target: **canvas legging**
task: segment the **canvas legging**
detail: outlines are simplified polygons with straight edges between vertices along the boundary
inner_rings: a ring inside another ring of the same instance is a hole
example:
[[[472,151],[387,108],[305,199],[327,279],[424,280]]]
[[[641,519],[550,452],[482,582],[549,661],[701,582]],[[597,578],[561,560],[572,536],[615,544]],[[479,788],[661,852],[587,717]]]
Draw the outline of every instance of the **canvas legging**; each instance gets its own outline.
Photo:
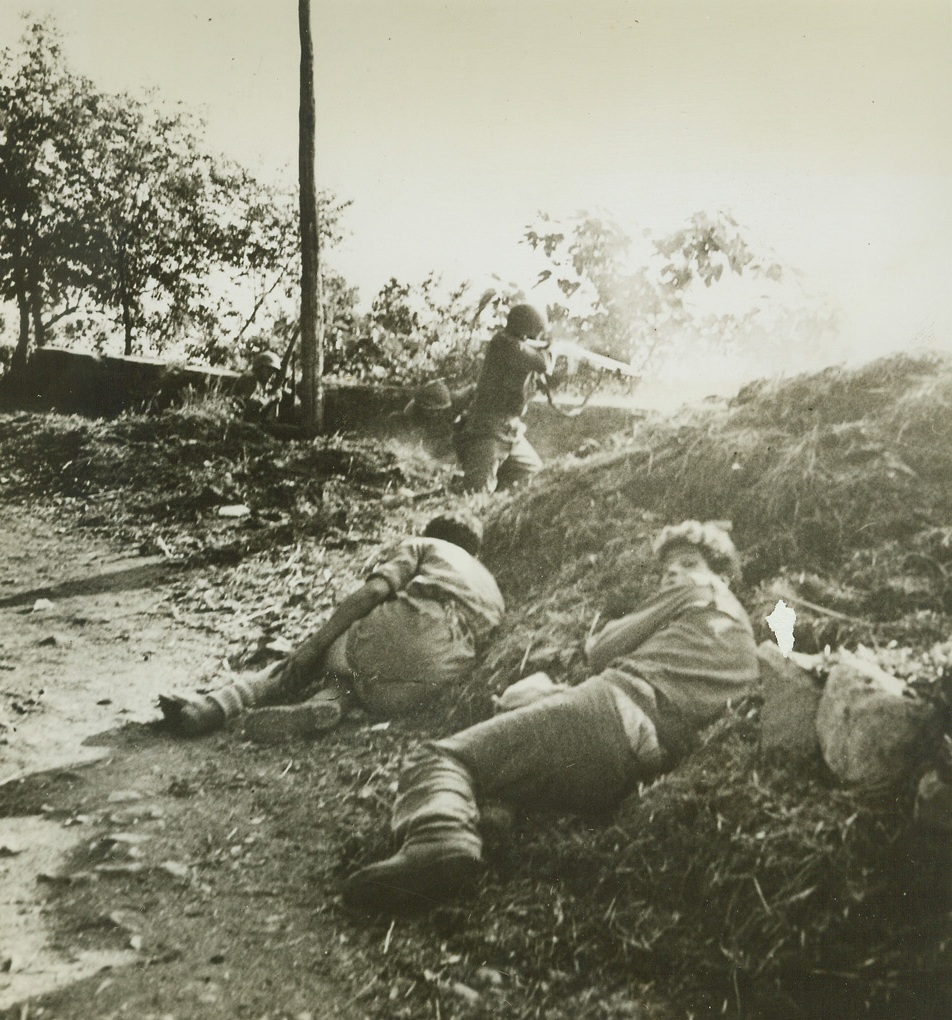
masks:
[[[478,837],[479,805],[498,800],[518,810],[548,809],[592,815],[611,811],[646,774],[631,746],[622,724],[611,683],[597,676],[575,687],[485,721],[452,736],[426,745],[415,764],[402,774],[393,815],[393,829],[398,840],[422,843],[461,840],[471,846]]]

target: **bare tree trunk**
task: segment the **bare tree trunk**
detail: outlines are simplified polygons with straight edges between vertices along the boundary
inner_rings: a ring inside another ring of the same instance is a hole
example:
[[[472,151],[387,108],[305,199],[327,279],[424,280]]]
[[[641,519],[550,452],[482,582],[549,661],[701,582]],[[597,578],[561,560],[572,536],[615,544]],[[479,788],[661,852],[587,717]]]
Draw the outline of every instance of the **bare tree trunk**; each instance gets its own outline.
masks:
[[[131,304],[126,284],[125,263],[121,258],[119,266],[119,298],[121,306],[124,337],[124,356],[131,356],[133,352],[134,329]]]
[[[316,119],[314,85],[314,59],[311,29],[310,0],[298,0],[301,57],[300,66],[299,155],[301,261],[301,341],[302,397],[305,430],[312,435],[322,432],[324,427],[324,407],[322,383],[324,348],[324,327],[315,164]]]
[[[19,253],[15,254],[14,282],[19,318],[19,334],[11,365],[11,371],[18,373],[25,370],[29,353],[30,331],[30,312],[26,281],[26,273]]]
[[[43,306],[43,293],[41,284],[34,280],[30,292],[30,311],[33,327],[34,343],[36,348],[43,348],[46,344],[46,328],[42,318]]]

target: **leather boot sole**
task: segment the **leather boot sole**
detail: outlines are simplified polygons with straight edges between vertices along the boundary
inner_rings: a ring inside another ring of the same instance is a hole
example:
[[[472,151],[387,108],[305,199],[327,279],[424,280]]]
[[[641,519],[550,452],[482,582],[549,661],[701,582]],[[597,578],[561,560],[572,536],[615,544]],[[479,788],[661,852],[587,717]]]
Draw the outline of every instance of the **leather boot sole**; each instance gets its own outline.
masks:
[[[407,848],[385,860],[369,866],[354,874],[346,883],[343,892],[344,901],[348,906],[380,914],[391,910],[428,909],[465,890],[474,883],[481,870],[481,858],[465,851],[450,851],[439,848]]]
[[[257,743],[273,744],[295,739],[311,737],[335,727],[342,719],[342,707],[339,699],[316,699],[299,705],[264,707],[250,712],[242,719],[245,738]]]

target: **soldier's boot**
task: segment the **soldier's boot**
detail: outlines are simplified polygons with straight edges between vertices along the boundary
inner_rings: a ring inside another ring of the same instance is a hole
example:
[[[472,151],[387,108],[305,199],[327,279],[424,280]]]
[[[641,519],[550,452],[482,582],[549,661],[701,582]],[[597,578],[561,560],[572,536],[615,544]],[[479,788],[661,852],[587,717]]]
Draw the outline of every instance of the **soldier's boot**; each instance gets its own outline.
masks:
[[[284,661],[273,666],[215,690],[206,695],[188,698],[175,695],[159,695],[159,705],[167,725],[175,733],[182,736],[197,736],[209,733],[221,728],[225,723],[248,709],[278,701],[287,694],[284,676]]]
[[[265,744],[274,744],[294,739],[312,737],[336,726],[343,717],[344,703],[342,692],[334,685],[320,691],[306,701],[293,705],[282,705],[258,708],[247,713],[243,719],[244,736],[253,742]]]
[[[482,841],[478,828],[479,816],[469,772],[452,757],[429,749],[425,758],[404,772],[393,812],[392,828],[400,849],[390,857],[362,869],[349,878],[344,888],[344,900],[349,906],[375,912],[410,909],[426,909],[464,890],[474,882],[481,871]]]

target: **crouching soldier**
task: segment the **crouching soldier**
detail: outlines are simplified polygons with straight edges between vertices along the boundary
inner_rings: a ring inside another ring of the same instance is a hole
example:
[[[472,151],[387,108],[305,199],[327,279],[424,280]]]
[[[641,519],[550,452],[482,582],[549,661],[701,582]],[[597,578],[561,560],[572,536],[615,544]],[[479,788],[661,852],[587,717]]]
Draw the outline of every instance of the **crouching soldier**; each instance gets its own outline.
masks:
[[[281,359],[271,350],[259,352],[252,360],[249,371],[242,375],[237,383],[235,392],[245,420],[266,423],[301,424],[301,403],[293,387],[286,382],[283,376]]]
[[[691,521],[663,529],[653,545],[661,566],[661,585],[656,595],[634,613],[612,622],[585,644],[588,662],[597,673],[576,687],[541,685],[538,699],[426,746],[401,777],[391,825],[399,850],[390,858],[362,869],[349,879],[343,893],[349,905],[376,911],[424,905],[460,890],[478,875],[482,855],[481,808],[492,802],[524,811],[541,808],[588,814],[611,811],[642,782],[669,770],[696,745],[698,732],[723,712],[729,700],[749,693],[759,674],[750,619],[727,586],[739,571],[739,559],[727,532],[718,526]]]
[[[547,327],[547,320],[540,311],[526,303],[511,307],[505,328],[494,336],[489,343],[473,398],[457,438],[458,458],[464,474],[463,485],[466,492],[491,492],[527,482],[542,468],[542,461],[527,439],[524,418],[538,376],[551,372],[552,358],[540,340]]]
[[[182,736],[194,736],[214,731],[241,714],[250,738],[266,741],[309,735],[334,727],[350,705],[359,705],[375,716],[389,718],[411,712],[470,675],[485,643],[503,619],[504,602],[494,577],[478,559],[482,541],[482,525],[472,514],[462,511],[436,517],[428,523],[421,537],[407,537],[374,568],[361,588],[344,598],[325,623],[284,660],[269,668],[200,697],[160,696],[159,704],[169,728]],[[300,698],[313,688],[315,695],[300,703]]]

